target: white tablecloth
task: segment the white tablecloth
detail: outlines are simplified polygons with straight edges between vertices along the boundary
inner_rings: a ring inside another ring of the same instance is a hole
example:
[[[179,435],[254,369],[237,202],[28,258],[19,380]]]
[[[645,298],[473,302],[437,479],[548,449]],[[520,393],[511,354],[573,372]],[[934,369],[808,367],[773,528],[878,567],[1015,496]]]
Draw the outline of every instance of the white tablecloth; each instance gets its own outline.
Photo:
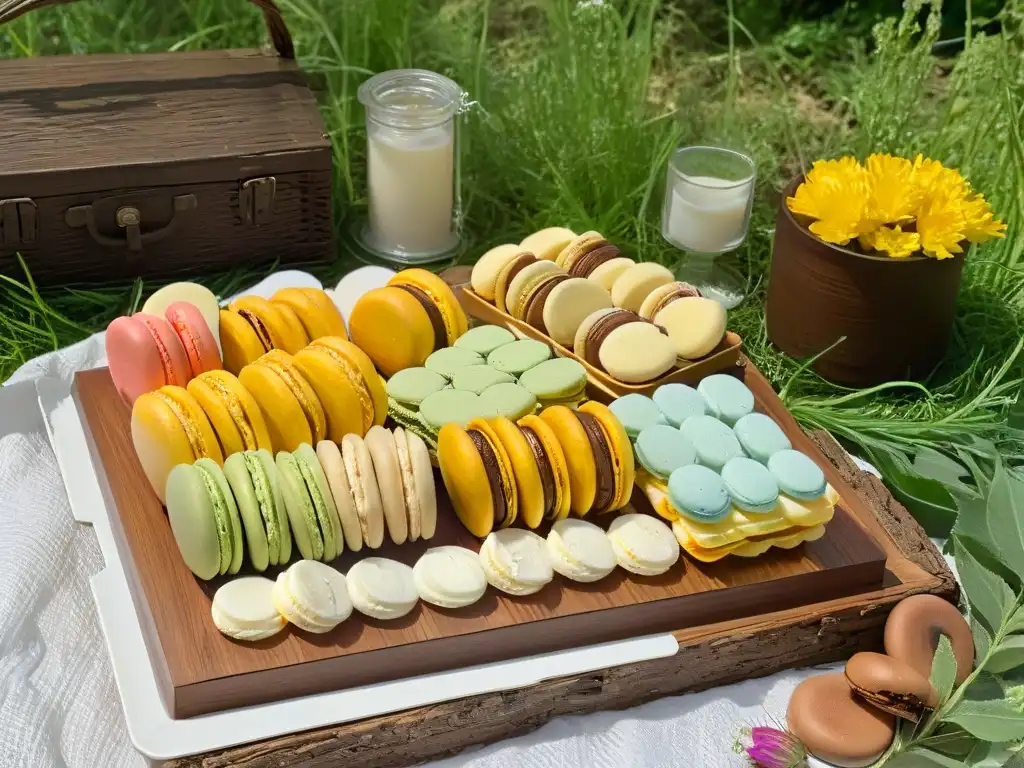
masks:
[[[103,567],[100,551],[91,528],[74,523],[56,460],[44,431],[0,436],[0,768],[48,767],[97,768],[144,765],[131,747],[89,586],[89,577]],[[730,750],[739,727],[784,721],[786,703],[795,685],[814,671],[804,669],[696,694],[662,699],[628,711],[557,719],[533,733],[435,763],[443,767],[502,768],[512,765],[528,768],[572,766],[631,768],[658,768],[685,765],[697,768],[737,768],[747,763]],[[29,363],[16,373],[11,383],[46,375],[69,380],[74,372],[104,364],[102,333],[87,340]]]

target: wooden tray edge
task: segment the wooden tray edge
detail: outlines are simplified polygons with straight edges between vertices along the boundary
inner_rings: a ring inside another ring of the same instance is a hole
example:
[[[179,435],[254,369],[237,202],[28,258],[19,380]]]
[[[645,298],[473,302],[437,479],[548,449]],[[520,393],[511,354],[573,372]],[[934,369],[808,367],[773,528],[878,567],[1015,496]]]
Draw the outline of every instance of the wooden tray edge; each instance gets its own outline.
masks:
[[[752,631],[750,626],[713,632],[693,639],[677,632],[681,652],[673,656],[540,683],[522,689],[482,695],[282,737],[164,763],[167,768],[222,768],[239,765],[255,768],[337,763],[353,768],[385,768],[409,765],[454,754],[471,746],[487,744],[532,731],[556,717],[632,707],[660,697],[696,691],[772,674],[780,670],[838,661],[858,651],[880,648],[884,623],[889,611],[901,599],[915,593],[931,593],[956,602],[960,590],[952,573],[920,525],[875,476],[858,468],[827,432],[810,432],[810,437],[845,480],[874,511],[877,520],[904,558],[921,568],[927,577],[872,602],[849,605],[837,610],[828,602],[812,613],[768,623],[763,632]]]

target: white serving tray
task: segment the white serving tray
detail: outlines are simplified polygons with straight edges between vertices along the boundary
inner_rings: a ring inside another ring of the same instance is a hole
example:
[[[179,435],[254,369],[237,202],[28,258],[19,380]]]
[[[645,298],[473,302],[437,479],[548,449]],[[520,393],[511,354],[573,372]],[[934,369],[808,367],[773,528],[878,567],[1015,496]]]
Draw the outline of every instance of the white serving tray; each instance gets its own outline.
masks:
[[[73,516],[78,522],[94,526],[106,566],[90,580],[99,619],[108,647],[130,737],[141,754],[155,762],[207,752],[305,730],[339,724],[469,696],[521,688],[543,681],[674,655],[679,647],[672,634],[655,635],[444,672],[178,720],[172,718],[162,703],[147,642],[132,598],[131,565],[106,484],[66,382],[42,377],[34,388],[41,420],[49,436],[63,476]],[[32,386],[19,385],[0,389],[0,408],[32,412]]]

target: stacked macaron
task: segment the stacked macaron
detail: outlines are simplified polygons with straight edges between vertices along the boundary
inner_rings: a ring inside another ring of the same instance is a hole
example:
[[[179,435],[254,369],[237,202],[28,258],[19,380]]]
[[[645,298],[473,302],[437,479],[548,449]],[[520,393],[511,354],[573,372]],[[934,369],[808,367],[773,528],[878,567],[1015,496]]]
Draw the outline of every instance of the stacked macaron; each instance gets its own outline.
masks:
[[[269,300],[253,294],[237,298],[220,311],[220,339],[224,352],[224,368],[237,375],[247,366],[274,349],[293,355],[312,342],[324,337],[348,338],[343,318],[329,295],[322,289],[308,288],[281,288]]]
[[[398,273],[388,281],[386,286],[368,291],[356,302],[348,321],[353,341],[365,352],[386,378],[406,368],[421,366],[433,352],[453,345],[468,329],[468,320],[452,290],[440,277],[422,269],[409,269]]]
[[[718,373],[701,381],[696,390],[680,383],[660,386],[651,399],[635,393],[616,400],[610,406],[631,438],[638,463],[637,484],[644,490],[657,513],[673,523],[673,530],[682,547],[696,559],[709,563],[731,554],[748,557],[758,556],[772,547],[789,548],[821,537],[839,499],[820,469],[807,455],[794,450],[780,427],[766,415],[754,411],[754,396],[738,378]]]
[[[174,283],[155,292],[137,314],[115,318],[109,325],[105,337],[106,352],[110,373],[116,388],[124,400],[131,406],[142,395],[166,386],[184,387],[196,376],[222,367],[218,333],[218,307],[216,298],[208,289],[193,283]]]
[[[295,549],[306,560],[332,561],[348,547],[351,551],[380,548],[386,534],[396,544],[434,536],[437,512],[433,473],[427,448],[415,434],[373,426],[364,439],[355,434],[346,435],[340,446],[325,439],[314,448],[305,443],[292,452],[280,451],[275,459],[267,449],[251,450],[231,455],[221,468],[216,461],[204,457],[192,463],[179,464],[170,471],[166,485],[166,505],[171,528],[186,565],[202,580],[239,572],[245,560],[255,572],[289,562]]]
[[[538,341],[518,340],[507,330],[497,326],[483,325],[470,330],[451,347],[445,347],[431,354],[422,367],[403,369],[387,381],[389,413],[396,422],[419,434],[436,450],[438,431],[447,424],[453,422],[465,427],[471,419],[502,417],[514,420],[535,412],[537,407],[558,403],[577,404],[585,398],[586,372],[578,362],[565,358],[551,359],[550,347]]]
[[[588,402],[575,411],[562,405],[546,408],[538,416],[528,415],[514,422],[506,418],[472,419],[465,426],[450,422],[439,431],[438,460],[444,481],[458,518],[473,535],[484,538],[494,529],[507,528],[520,519],[527,528],[536,529],[542,521],[565,519],[571,512],[581,517],[591,512],[600,513],[621,509],[629,500],[634,479],[633,453],[624,429],[609,409],[599,403]]]

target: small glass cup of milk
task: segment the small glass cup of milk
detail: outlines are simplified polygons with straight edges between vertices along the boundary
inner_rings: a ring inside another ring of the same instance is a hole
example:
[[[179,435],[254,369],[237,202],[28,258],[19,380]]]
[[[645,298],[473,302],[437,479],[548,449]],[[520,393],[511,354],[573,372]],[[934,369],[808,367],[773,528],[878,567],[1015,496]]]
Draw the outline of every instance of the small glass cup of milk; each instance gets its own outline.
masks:
[[[358,99],[365,106],[367,135],[368,219],[361,233],[362,245],[383,259],[404,264],[424,263],[444,258],[460,244],[457,116],[463,104],[464,92],[457,83],[440,74],[421,69],[403,69],[383,72],[368,79],[358,88]]]
[[[717,300],[727,308],[731,308],[743,301],[746,281],[735,271],[715,262],[716,256],[736,249],[746,238],[753,201],[756,175],[754,161],[745,154],[728,149],[704,146],[678,148],[669,159],[661,226],[663,238],[689,253],[678,278],[694,285],[706,296]]]

